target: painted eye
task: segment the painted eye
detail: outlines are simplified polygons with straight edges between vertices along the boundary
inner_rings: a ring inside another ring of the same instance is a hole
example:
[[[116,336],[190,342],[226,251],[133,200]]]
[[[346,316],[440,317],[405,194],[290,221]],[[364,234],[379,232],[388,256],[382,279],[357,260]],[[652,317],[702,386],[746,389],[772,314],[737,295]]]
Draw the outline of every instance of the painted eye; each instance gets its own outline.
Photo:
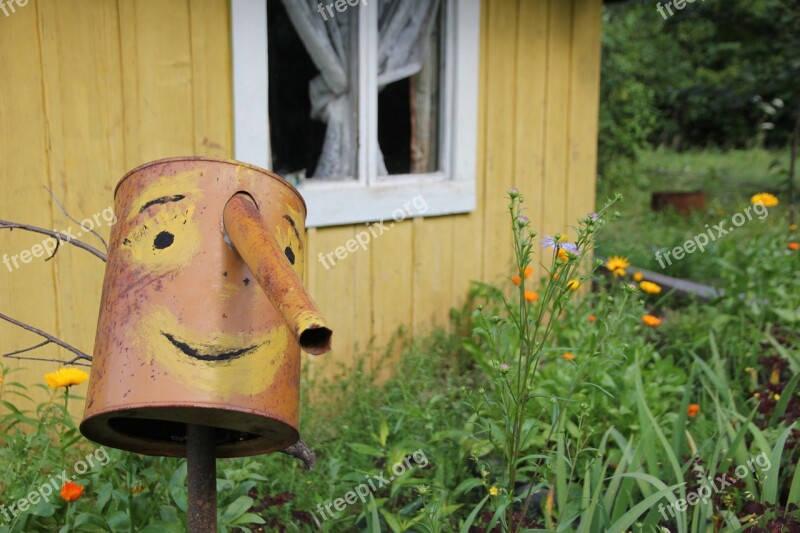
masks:
[[[292,265],[296,264],[295,263],[295,255],[291,248],[287,246],[284,251],[287,258]]]
[[[167,231],[163,231],[156,235],[153,244],[153,249],[164,249],[172,245],[174,241],[174,235]]]

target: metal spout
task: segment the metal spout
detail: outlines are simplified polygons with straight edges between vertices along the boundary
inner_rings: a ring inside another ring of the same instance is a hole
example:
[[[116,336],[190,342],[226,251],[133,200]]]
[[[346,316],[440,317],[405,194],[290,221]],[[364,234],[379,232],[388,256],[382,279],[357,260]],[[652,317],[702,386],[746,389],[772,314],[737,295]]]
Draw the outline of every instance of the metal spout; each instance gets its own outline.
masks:
[[[285,319],[304,350],[316,356],[330,351],[332,332],[322,317],[317,307],[305,289],[302,281],[274,238],[270,229],[265,226],[258,207],[252,197],[246,193],[240,192],[233,195],[226,204],[223,213],[223,222],[226,235],[249,268],[272,303]]]

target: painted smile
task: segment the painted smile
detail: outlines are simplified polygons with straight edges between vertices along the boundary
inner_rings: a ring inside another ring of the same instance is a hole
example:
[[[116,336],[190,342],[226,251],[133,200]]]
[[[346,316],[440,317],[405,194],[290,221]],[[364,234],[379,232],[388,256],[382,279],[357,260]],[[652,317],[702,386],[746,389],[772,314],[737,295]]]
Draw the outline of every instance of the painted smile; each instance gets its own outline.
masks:
[[[201,345],[197,347],[192,346],[187,343],[180,340],[168,333],[161,331],[162,335],[174,346],[188,356],[198,360],[207,361],[227,361],[236,359],[258,348],[258,344],[239,349],[228,351],[224,351],[211,345]]]

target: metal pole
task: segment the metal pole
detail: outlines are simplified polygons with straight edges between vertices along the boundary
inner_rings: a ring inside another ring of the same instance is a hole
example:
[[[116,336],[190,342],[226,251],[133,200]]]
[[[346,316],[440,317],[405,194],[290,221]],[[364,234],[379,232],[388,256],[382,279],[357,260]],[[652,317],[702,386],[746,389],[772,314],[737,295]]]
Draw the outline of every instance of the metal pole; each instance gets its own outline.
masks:
[[[796,120],[792,136],[790,160],[788,179],[789,209],[790,224],[797,224],[797,210],[795,186],[795,174],[796,162],[798,154],[798,137],[800,137],[800,107],[798,107]]]
[[[214,428],[199,425],[187,424],[188,513],[188,528],[190,533],[217,533],[217,528],[216,460],[215,451],[215,432]]]

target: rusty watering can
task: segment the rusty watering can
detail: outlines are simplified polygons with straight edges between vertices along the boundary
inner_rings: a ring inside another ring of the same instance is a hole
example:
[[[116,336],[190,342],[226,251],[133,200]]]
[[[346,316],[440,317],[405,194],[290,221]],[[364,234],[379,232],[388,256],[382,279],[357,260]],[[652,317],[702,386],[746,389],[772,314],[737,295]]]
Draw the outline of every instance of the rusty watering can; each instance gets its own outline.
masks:
[[[317,355],[330,350],[331,332],[302,284],[306,206],[296,189],[273,173],[244,163],[197,157],[182,157],[155,161],[136,168],[123,177],[115,189],[115,211],[118,221],[112,228],[90,380],[81,432],[100,444],[149,455],[186,457],[187,424],[212,427],[215,457],[237,457],[281,450],[298,440],[300,348]]]

